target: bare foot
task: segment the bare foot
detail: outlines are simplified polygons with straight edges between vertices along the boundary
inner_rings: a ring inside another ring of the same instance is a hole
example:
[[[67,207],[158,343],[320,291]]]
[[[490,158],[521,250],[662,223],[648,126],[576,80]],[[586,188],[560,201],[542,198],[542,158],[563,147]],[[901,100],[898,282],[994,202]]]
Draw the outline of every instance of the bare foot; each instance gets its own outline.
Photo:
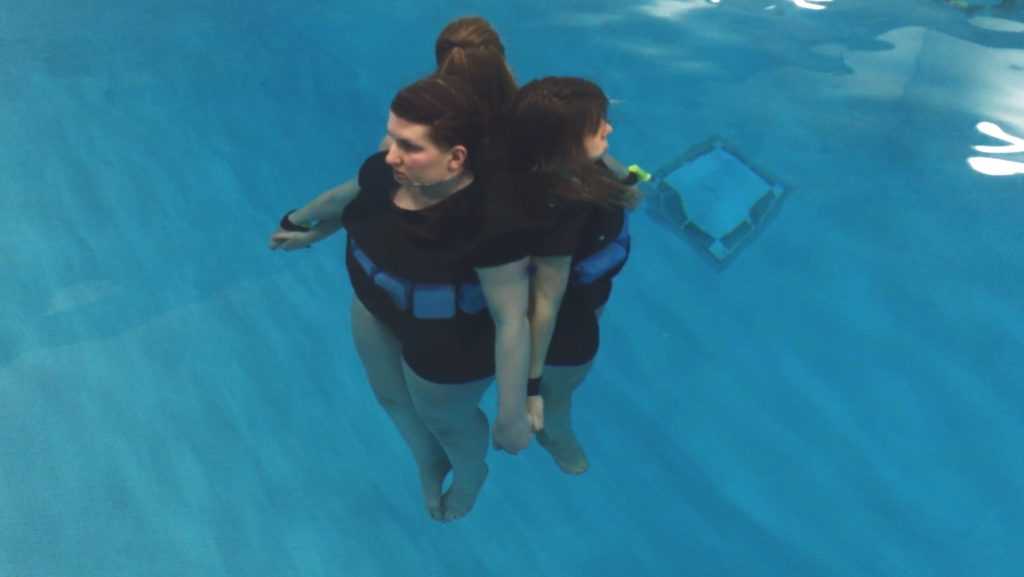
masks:
[[[488,475],[489,470],[486,464],[482,463],[480,471],[474,475],[459,475],[455,477],[452,485],[442,498],[442,502],[444,514],[444,521],[452,521],[464,517],[471,510]]]
[[[563,439],[552,439],[547,433],[545,429],[536,434],[537,442],[548,451],[562,471],[571,475],[581,475],[589,469],[589,462],[575,435],[571,432]]]
[[[424,496],[428,512],[432,519],[439,521],[444,521],[444,516],[442,506],[442,489],[444,480],[447,474],[451,469],[450,463],[446,460],[438,464],[420,469],[421,488]]]

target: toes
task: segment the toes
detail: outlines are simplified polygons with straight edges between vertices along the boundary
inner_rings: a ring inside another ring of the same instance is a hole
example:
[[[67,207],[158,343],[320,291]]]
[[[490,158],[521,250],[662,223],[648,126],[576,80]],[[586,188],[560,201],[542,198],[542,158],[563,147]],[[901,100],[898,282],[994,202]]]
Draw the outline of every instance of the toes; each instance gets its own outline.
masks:
[[[564,473],[577,476],[583,474],[588,468],[585,464],[575,463],[571,464],[556,459],[556,463]]]
[[[461,500],[459,495],[455,494],[453,490],[450,489],[442,498],[444,515],[446,520],[453,520],[462,517],[465,513],[465,503]]]
[[[580,463],[575,466],[570,468],[567,472],[573,475],[581,475],[585,473],[589,468],[588,463]]]
[[[580,475],[587,471],[589,467],[589,463],[582,449],[574,438],[567,441],[559,442],[554,441],[549,437],[538,434],[537,438],[539,442],[549,453],[554,460],[556,464],[564,473],[574,475]]]
[[[438,521],[444,521],[444,512],[440,500],[436,502],[427,502],[427,510],[429,515],[433,520]]]
[[[443,517],[443,508],[440,502],[427,502],[426,509],[430,517],[435,520],[441,520]]]

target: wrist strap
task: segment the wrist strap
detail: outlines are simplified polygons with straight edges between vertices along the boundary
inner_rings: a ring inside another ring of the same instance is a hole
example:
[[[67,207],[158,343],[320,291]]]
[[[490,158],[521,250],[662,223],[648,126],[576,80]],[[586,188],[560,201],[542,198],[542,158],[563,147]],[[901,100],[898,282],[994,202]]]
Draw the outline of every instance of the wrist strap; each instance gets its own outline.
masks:
[[[527,396],[536,396],[540,395],[540,383],[542,379],[540,376],[535,378],[529,378],[527,384]]]
[[[279,225],[283,230],[291,232],[309,232],[311,229],[305,226],[297,224],[290,220],[289,217],[295,210],[295,209],[289,211],[282,217]]]

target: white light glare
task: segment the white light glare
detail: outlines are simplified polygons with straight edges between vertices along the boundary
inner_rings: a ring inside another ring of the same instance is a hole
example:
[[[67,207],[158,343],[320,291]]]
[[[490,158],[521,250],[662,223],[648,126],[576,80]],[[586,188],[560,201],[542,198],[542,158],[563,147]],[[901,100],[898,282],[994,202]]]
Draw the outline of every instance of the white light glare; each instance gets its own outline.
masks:
[[[827,8],[824,4],[830,3],[834,0],[792,0],[793,4],[800,8],[812,10],[823,10]]]
[[[984,157],[969,157],[967,160],[968,164],[976,171],[989,176],[1009,176],[1019,174],[1024,174],[1024,162],[1017,162],[1000,159]]]
[[[1007,133],[1000,127],[993,122],[983,121],[976,125],[977,130],[981,133],[1009,144],[1002,146],[991,146],[975,145],[973,148],[979,152],[997,154],[1007,154],[1024,152],[1024,138],[1014,136]]]
[[[988,154],[1010,154],[1024,152],[1024,138],[1017,137],[1009,134],[993,122],[983,121],[976,125],[977,131],[1007,144],[998,146],[976,145],[972,147],[977,151]],[[996,158],[984,157],[969,157],[967,161],[971,168],[983,174],[993,176],[1008,176],[1018,174],[1024,174],[1024,162],[1019,162]]]

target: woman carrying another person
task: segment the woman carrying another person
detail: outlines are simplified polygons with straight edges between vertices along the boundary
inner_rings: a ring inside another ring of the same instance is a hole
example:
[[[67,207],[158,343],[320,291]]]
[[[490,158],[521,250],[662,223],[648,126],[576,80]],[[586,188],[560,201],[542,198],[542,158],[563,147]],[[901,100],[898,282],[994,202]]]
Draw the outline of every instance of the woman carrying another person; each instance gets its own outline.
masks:
[[[596,84],[580,78],[550,77],[528,83],[519,90],[509,111],[507,152],[509,168],[537,226],[529,251],[534,269],[530,299],[531,360],[530,367],[531,387],[538,382],[543,402],[543,429],[536,433],[538,442],[551,454],[563,472],[580,475],[589,467],[586,455],[571,427],[571,396],[590,369],[599,345],[598,316],[611,293],[612,279],[624,265],[630,249],[626,210],[639,202],[639,192],[619,179],[604,161],[612,128],[607,119],[608,99]],[[621,170],[621,164],[608,161]]]
[[[485,132],[488,119],[472,86],[455,77],[434,75],[402,89],[392,101],[387,129],[388,151],[371,156],[360,169],[356,193],[344,203],[340,220],[304,227],[289,212],[271,241],[273,246],[287,249],[306,244],[343,225],[347,230],[346,264],[355,295],[352,305],[352,329],[356,347],[375,394],[411,450],[417,463],[428,512],[436,520],[450,521],[468,514],[487,476],[488,424],[478,404],[491,379],[497,376],[499,407],[494,429],[494,445],[514,453],[529,444],[530,428],[525,409],[529,337],[526,313],[529,285],[524,247],[490,241],[489,230],[505,230],[499,198],[487,190]],[[454,473],[451,487],[441,495],[447,471]]]

